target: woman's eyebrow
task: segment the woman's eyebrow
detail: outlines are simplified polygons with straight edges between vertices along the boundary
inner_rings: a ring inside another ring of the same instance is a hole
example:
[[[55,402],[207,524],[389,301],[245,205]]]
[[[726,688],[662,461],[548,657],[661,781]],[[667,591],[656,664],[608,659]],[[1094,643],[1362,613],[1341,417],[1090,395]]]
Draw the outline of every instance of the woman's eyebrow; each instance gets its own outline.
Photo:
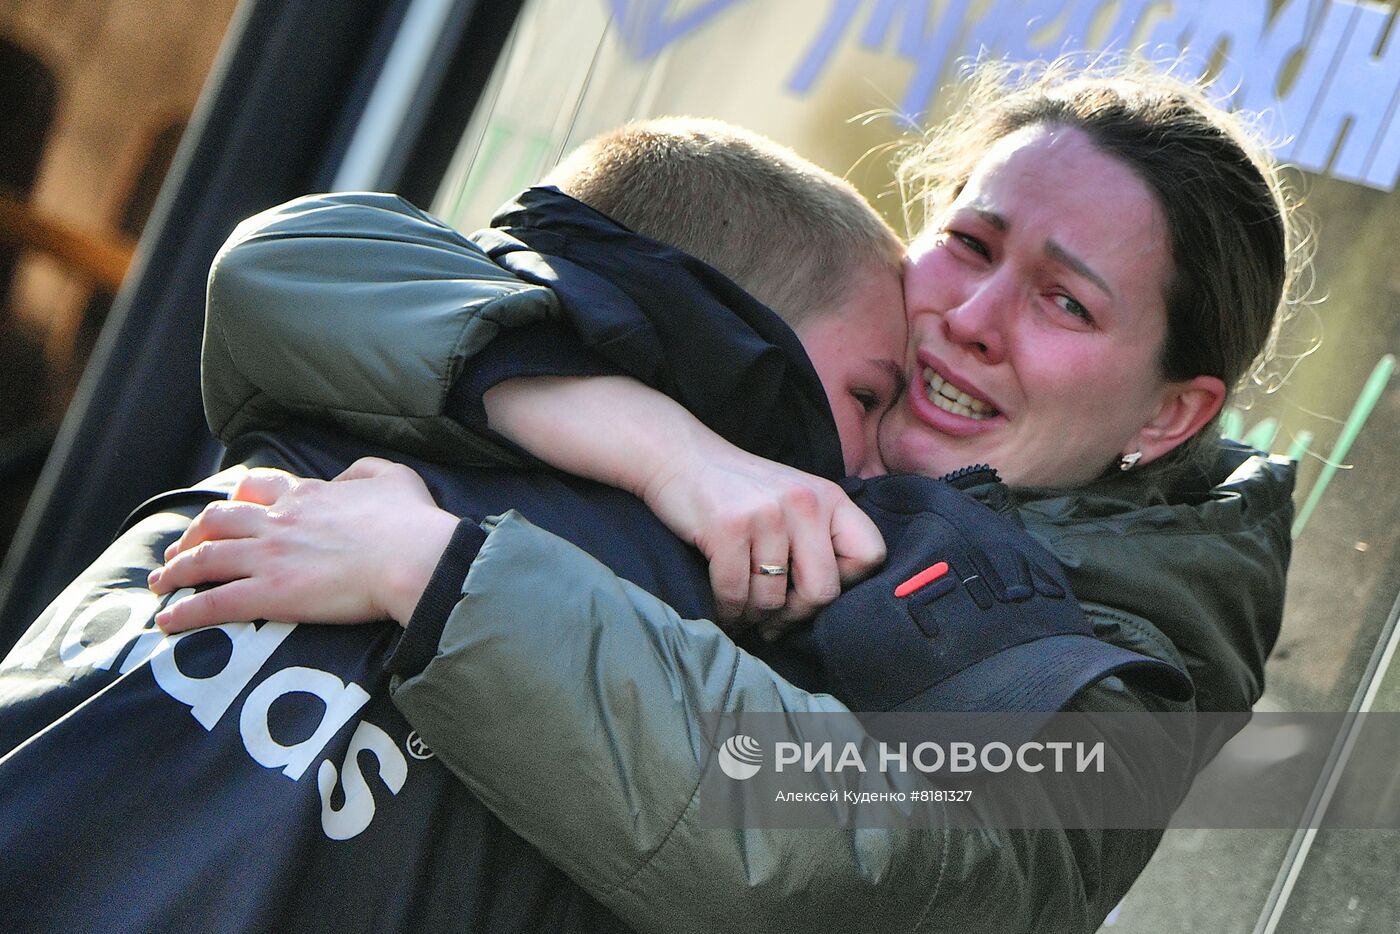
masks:
[[[1111,298],[1116,300],[1116,295],[1113,290],[1103,278],[1096,273],[1082,260],[1070,253],[1053,240],[1047,238],[1044,249],[1047,255],[1057,262],[1069,268],[1082,277],[1089,280]]]
[[[1052,239],[1047,239],[1044,249],[1049,257],[1072,270],[1094,284],[1112,299],[1116,300],[1116,294],[1103,277],[1099,275],[1081,259],[1071,253]],[[1009,224],[1005,217],[986,207],[974,203],[968,206],[981,220],[1000,232],[1006,232],[1009,228]]]
[[[976,215],[982,220],[1000,232],[1005,232],[1008,228],[1008,223],[1003,216],[989,209],[974,204],[970,207]]]

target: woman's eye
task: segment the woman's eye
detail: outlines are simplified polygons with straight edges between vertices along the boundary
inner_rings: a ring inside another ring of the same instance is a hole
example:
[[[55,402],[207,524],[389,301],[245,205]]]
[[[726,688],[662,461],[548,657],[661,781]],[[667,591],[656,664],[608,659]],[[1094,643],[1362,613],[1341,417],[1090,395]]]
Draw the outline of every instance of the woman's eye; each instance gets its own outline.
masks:
[[[1071,296],[1064,294],[1053,295],[1053,300],[1058,306],[1069,314],[1088,323],[1093,323],[1093,317],[1086,307]]]
[[[970,250],[985,258],[990,258],[990,252],[986,245],[980,240],[973,236],[968,234],[950,230],[947,232],[949,237]]]

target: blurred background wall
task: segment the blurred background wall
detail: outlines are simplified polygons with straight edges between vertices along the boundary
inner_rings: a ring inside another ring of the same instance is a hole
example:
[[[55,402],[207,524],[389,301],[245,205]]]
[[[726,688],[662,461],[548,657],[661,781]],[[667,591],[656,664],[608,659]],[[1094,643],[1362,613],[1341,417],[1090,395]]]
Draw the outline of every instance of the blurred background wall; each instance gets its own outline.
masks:
[[[7,102],[0,148],[0,419],[0,540],[6,543],[133,252],[228,24],[237,0],[24,0],[0,4],[0,99]]]

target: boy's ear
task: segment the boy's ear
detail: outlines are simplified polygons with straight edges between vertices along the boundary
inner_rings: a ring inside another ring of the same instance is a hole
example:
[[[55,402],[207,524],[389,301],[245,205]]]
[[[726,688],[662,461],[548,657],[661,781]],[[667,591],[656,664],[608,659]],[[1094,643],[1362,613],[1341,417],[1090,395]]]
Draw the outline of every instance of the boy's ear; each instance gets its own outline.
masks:
[[[1146,464],[1168,453],[1193,436],[1219,412],[1226,396],[1226,386],[1218,377],[1202,375],[1186,381],[1170,383],[1165,387],[1162,401],[1157,411],[1135,437],[1136,449],[1142,452],[1141,464]]]

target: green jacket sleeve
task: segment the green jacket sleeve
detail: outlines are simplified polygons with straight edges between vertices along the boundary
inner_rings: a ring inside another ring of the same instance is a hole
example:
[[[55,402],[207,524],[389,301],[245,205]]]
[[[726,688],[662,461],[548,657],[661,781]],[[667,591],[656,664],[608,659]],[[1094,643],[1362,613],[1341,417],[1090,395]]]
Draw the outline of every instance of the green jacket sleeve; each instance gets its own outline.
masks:
[[[307,196],[258,214],[239,225],[214,261],[209,278],[201,374],[207,419],[213,432],[225,442],[251,429],[272,429],[292,419],[314,419],[407,452],[450,463],[515,466],[520,457],[443,416],[447,394],[465,364],[504,328],[518,327],[558,317],[557,299],[549,289],[523,283],[491,261],[481,249],[455,231],[394,195],[356,193]]]
[[[440,758],[498,815],[613,911],[640,931],[1094,931],[1156,847],[1157,831],[1000,831],[992,817],[981,830],[710,830],[699,827],[697,790],[711,758],[700,715],[707,712],[788,711],[848,712],[834,697],[797,690],[706,622],[684,620],[647,593],[625,582],[579,550],[511,513],[495,524],[468,574],[436,655],[423,672],[395,686],[395,701]],[[1176,769],[1185,789],[1189,742],[1164,737],[1160,760],[1120,763],[1109,741],[1110,768],[1124,775],[1124,795],[1143,775]],[[1104,688],[1085,701],[1097,709],[1144,710],[1154,703],[1129,691]]]

